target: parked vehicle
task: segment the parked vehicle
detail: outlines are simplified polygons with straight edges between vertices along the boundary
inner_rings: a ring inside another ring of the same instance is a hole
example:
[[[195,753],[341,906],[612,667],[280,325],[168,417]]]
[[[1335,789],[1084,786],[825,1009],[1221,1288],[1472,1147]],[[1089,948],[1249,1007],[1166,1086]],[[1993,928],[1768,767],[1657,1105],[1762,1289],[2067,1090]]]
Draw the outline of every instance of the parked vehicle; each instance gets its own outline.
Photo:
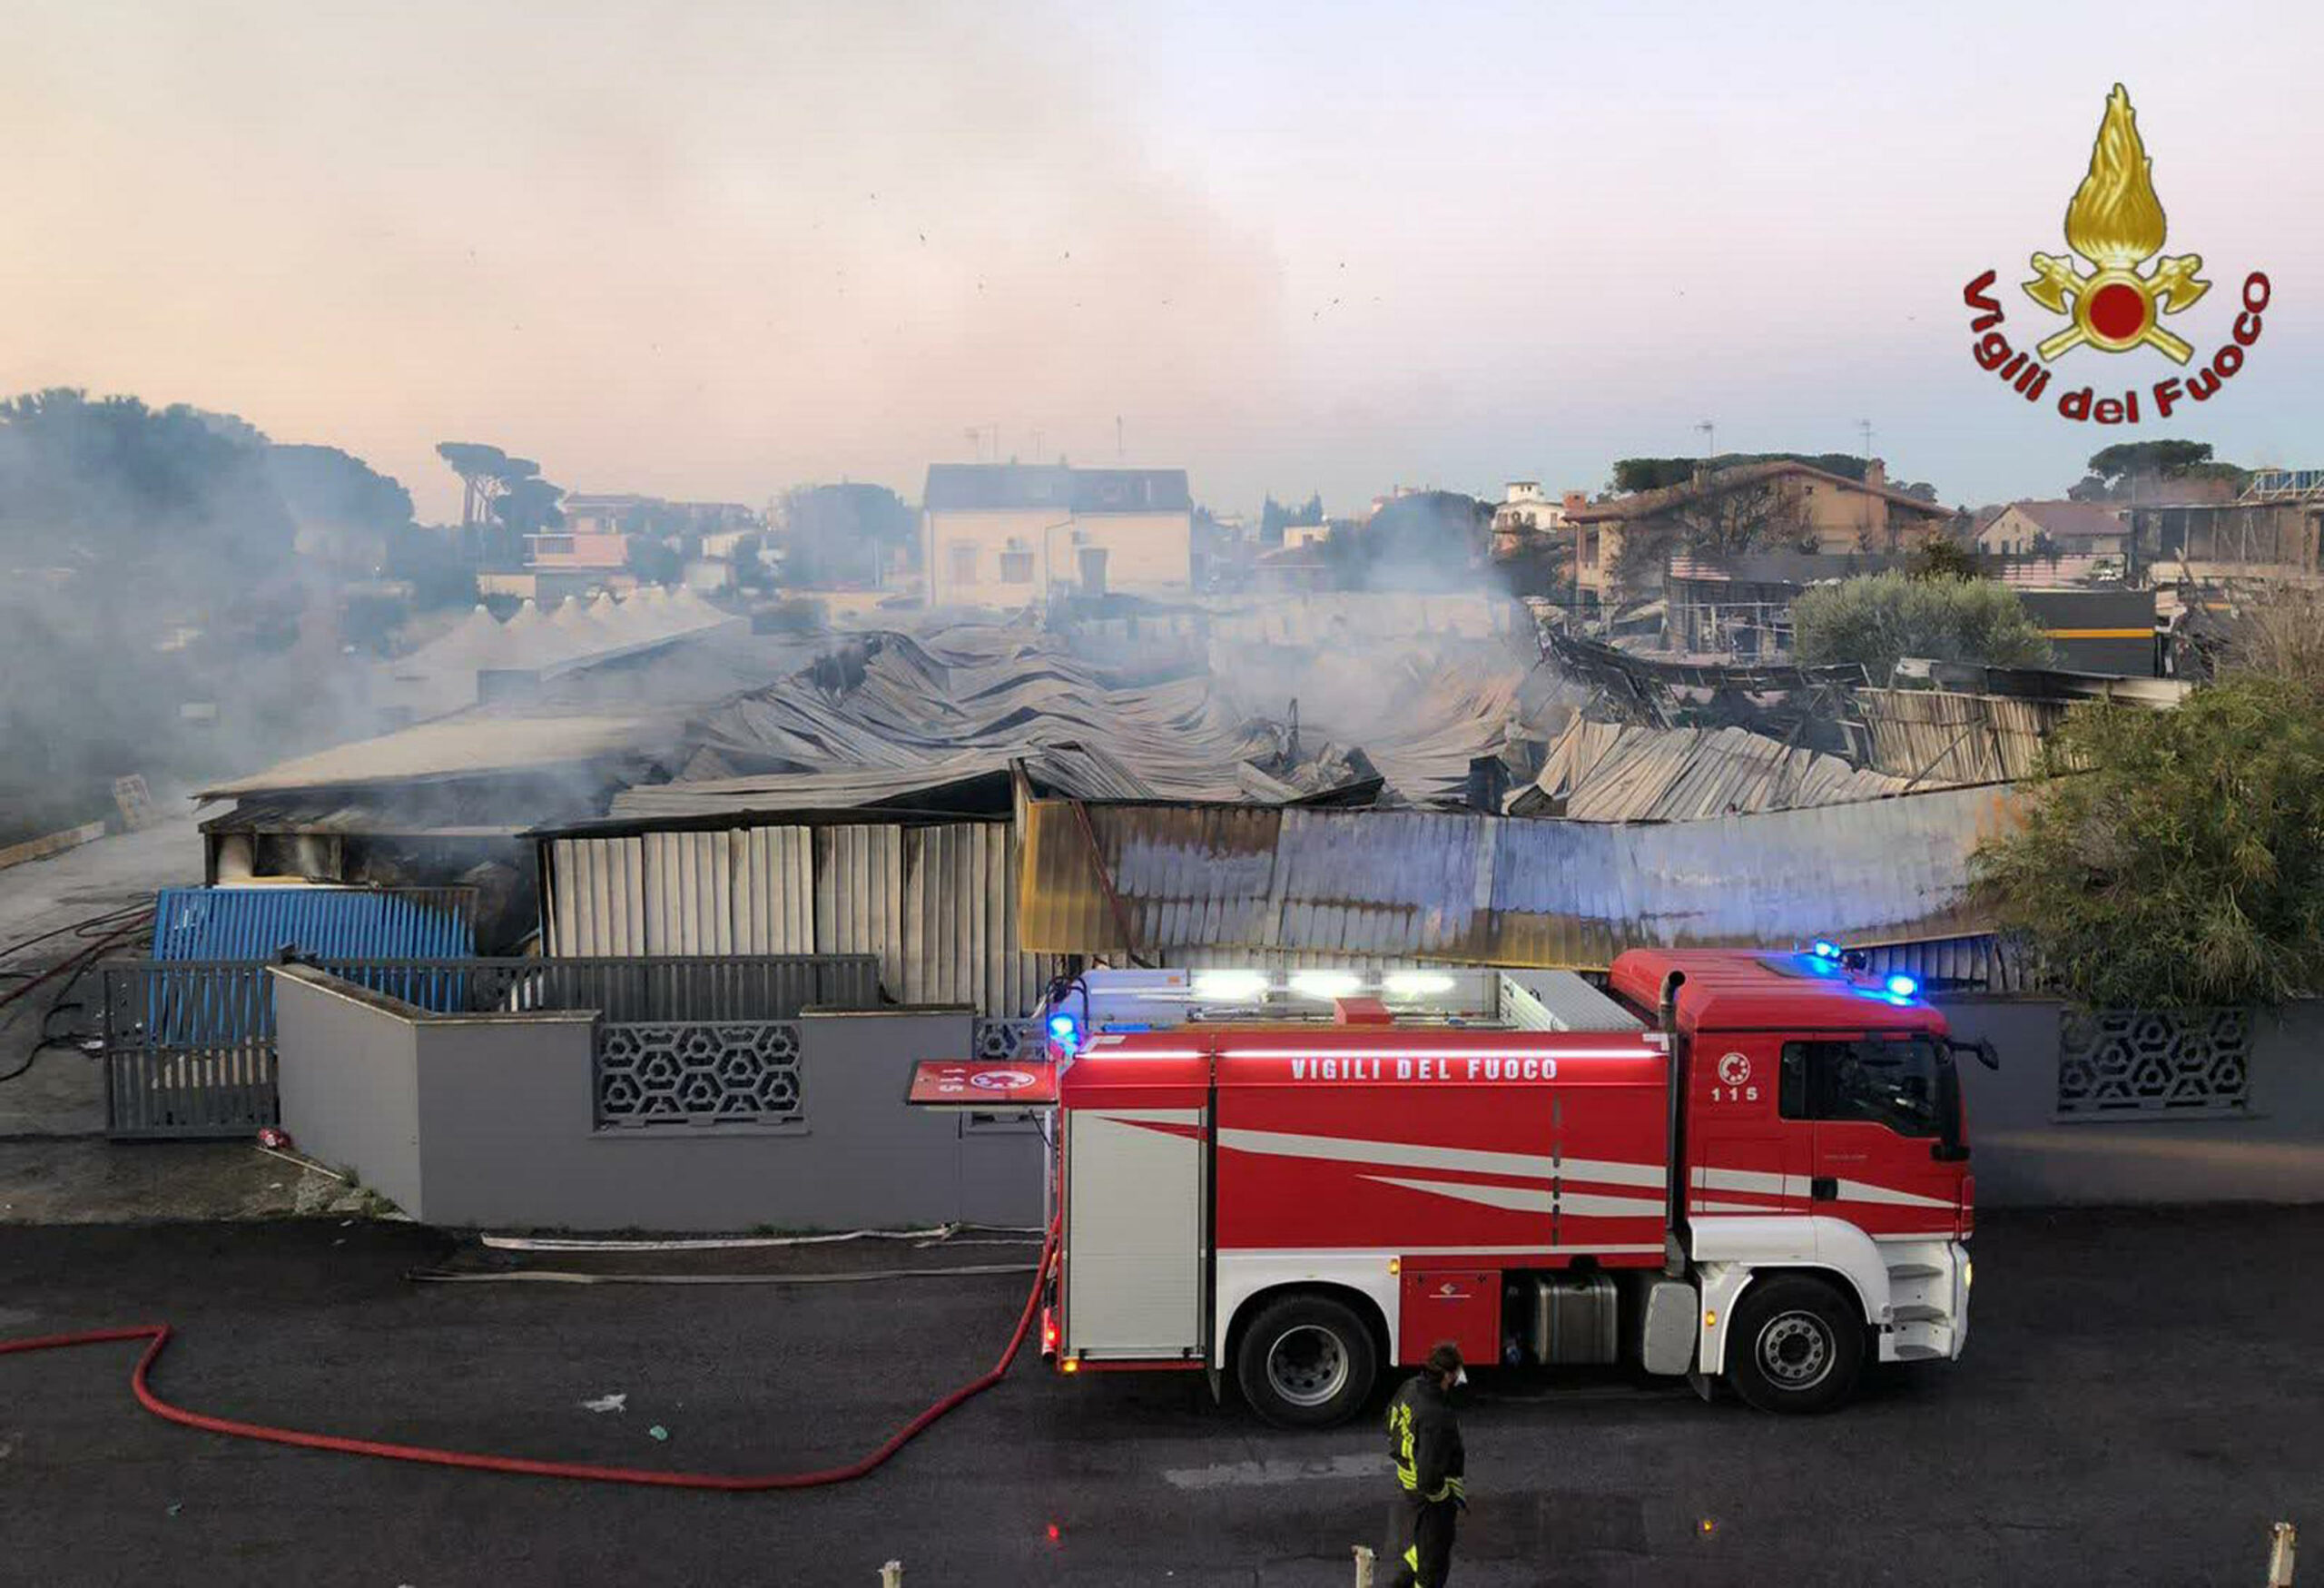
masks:
[[[1054,991],[1045,1011],[1056,1077],[1055,1191],[1061,1209],[1061,1260],[1043,1312],[1043,1349],[1065,1373],[1177,1368],[1231,1376],[1261,1415],[1279,1425],[1328,1426],[1354,1414],[1391,1365],[1416,1365],[1443,1339],[1476,1365],[1637,1364],[1649,1373],[1724,1380],[1744,1401],[1771,1412],[1822,1412],[1849,1399],[1866,1361],[1952,1361],[1967,1338],[1974,1190],[1955,1061],[1964,1050],[1909,977],[1868,978],[1830,943],[1803,953],[1631,951],[1614,963],[1605,993],[1569,972],[1093,972]]]

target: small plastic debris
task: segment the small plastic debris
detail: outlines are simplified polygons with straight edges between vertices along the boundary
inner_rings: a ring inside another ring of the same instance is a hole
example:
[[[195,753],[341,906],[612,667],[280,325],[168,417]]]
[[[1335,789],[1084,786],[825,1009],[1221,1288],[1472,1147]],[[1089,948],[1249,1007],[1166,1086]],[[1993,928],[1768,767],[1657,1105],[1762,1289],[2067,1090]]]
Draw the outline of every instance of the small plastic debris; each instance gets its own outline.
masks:
[[[580,1403],[584,1409],[596,1413],[621,1412],[625,1410],[625,1392],[609,1394]]]
[[[658,1442],[666,1442],[670,1436],[668,1429],[662,1425],[656,1424],[650,1426],[648,1432],[650,1436]]]
[[[182,1502],[171,1502],[166,1508],[167,1514],[173,1517],[179,1515],[182,1509]]]

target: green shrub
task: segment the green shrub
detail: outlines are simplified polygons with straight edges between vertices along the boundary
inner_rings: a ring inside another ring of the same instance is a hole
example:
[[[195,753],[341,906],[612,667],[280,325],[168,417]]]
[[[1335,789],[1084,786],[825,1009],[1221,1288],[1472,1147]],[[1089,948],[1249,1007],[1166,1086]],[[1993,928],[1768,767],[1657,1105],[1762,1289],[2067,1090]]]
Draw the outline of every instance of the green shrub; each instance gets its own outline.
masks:
[[[1891,571],[1807,589],[1793,604],[1795,651],[1802,665],[1860,664],[1874,685],[1884,684],[1899,657],[1911,657],[2013,666],[2039,666],[2050,660],[2049,644],[2012,588],[1994,582],[1947,578],[1914,578]]]

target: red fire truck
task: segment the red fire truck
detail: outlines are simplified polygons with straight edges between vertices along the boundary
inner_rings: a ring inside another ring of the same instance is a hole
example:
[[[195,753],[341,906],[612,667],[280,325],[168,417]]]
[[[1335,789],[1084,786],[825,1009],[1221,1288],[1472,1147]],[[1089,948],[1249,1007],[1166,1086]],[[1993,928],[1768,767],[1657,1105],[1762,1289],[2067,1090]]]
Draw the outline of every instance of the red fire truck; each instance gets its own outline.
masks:
[[[1390,1364],[1413,1364],[1447,1338],[1474,1365],[1635,1363],[1650,1374],[1689,1375],[1707,1396],[1716,1378],[1763,1410],[1818,1412],[1848,1399],[1865,1362],[1955,1359],[1966,1340],[1973,1195],[1955,1055],[1992,1050],[1956,1043],[1910,978],[1863,975],[1860,957],[1821,943],[1807,952],[1628,952],[1613,965],[1605,992],[1568,972],[1094,971],[1053,991],[1046,1008],[1058,1102],[1054,1190],[1061,1214],[1061,1258],[1043,1317],[1043,1347],[1062,1372],[1179,1368],[1232,1376],[1255,1409],[1277,1425],[1327,1426],[1354,1414]]]

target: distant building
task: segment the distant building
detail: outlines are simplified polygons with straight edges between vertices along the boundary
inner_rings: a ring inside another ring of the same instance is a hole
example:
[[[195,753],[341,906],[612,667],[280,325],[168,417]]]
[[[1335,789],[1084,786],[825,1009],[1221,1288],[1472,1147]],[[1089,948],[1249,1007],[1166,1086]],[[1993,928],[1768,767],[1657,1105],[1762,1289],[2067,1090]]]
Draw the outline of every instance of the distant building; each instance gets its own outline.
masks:
[[[627,567],[629,536],[624,534],[567,528],[527,534],[526,564],[529,570],[619,572]]]
[[[1194,584],[1193,514],[1187,473],[1182,469],[1086,469],[1063,466],[939,464],[930,467],[923,492],[922,550],[931,607],[1013,607],[1047,599],[1052,594],[1187,594]]]
[[[633,494],[571,493],[563,498],[559,504],[566,528],[577,536],[610,536],[639,531],[645,528],[644,520],[646,509],[662,506],[660,499]]]
[[[2038,544],[2067,555],[2120,557],[2126,550],[2130,531],[2120,508],[2106,505],[2067,500],[2026,500],[2009,504],[1977,532],[1977,546],[1981,551],[2002,556],[2033,556]]]
[[[1516,480],[1506,483],[1504,500],[1495,508],[1492,522],[1492,555],[1503,560],[1521,554],[1533,537],[1556,535],[1565,529],[1571,511],[1588,506],[1588,492],[1569,489],[1557,498],[1549,498],[1538,481]]]
[[[1653,529],[1668,528],[1677,538],[1707,523],[1759,521],[1768,534],[1766,548],[1839,557],[1910,551],[1944,536],[1952,510],[1888,487],[1883,462],[1872,459],[1861,482],[1790,459],[1699,470],[1694,479],[1678,485],[1566,508],[1563,514],[1573,534],[1575,578],[1578,588],[1605,600],[1614,592],[1626,541]],[[1627,594],[1659,587],[1661,570],[1657,567],[1631,569]]]
[[[2270,469],[2255,472],[2241,493],[2227,500],[2217,495],[2217,482],[2165,481],[2157,494],[2125,504],[2126,518],[2137,529],[2132,567],[2152,569],[2155,578],[2230,578],[2313,583],[2324,573],[2324,469]],[[2207,498],[2191,487],[2212,486]]]

